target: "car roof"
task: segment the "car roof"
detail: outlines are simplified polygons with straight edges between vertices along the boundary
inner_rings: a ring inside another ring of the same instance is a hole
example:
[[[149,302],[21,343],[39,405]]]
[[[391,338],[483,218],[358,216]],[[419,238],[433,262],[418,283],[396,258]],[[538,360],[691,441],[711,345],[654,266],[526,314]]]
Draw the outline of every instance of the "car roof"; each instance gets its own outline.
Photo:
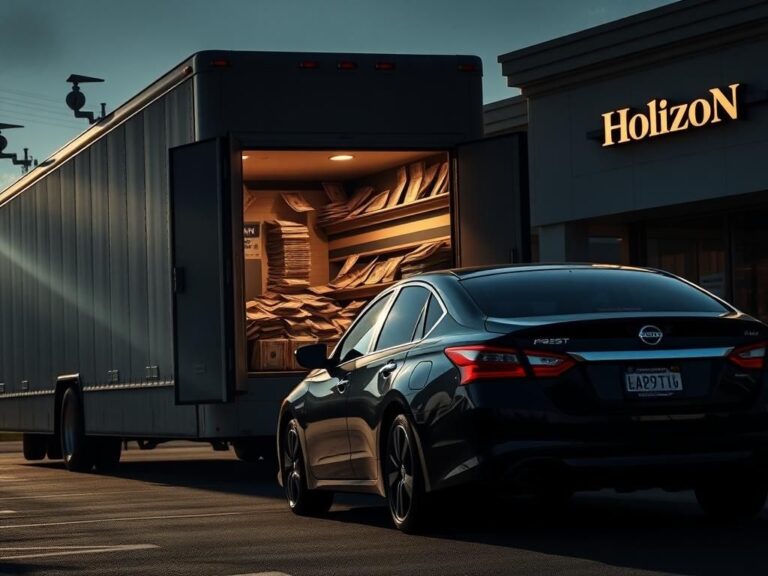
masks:
[[[459,268],[421,274],[408,278],[416,280],[426,280],[450,277],[462,280],[504,273],[530,272],[560,270],[585,270],[589,269],[610,270],[620,270],[662,274],[664,273],[656,269],[608,264],[584,263],[548,263],[546,264],[517,264]]]

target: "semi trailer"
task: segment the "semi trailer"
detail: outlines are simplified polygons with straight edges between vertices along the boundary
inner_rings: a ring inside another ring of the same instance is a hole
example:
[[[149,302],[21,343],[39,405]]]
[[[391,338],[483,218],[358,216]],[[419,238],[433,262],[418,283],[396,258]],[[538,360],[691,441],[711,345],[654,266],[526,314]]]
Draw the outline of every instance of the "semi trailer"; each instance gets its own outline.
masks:
[[[525,134],[483,138],[481,61],[473,56],[439,56],[208,51],[195,54],[96,123],[0,194],[0,430],[22,432],[25,458],[63,459],[70,470],[105,468],[119,461],[122,440],[136,439],[146,448],[174,438],[233,445],[242,460],[271,455],[280,401],[303,377],[292,353],[304,343],[323,341],[331,348],[365,302],[403,276],[439,268],[527,261],[529,253]]]

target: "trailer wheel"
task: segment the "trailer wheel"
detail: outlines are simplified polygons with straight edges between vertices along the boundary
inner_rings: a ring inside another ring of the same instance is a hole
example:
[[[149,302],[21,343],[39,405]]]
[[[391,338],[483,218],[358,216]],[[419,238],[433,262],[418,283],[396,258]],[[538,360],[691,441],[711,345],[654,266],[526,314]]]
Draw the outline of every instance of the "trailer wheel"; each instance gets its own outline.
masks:
[[[122,440],[117,437],[104,436],[102,437],[96,437],[89,439],[94,449],[94,465],[97,472],[107,472],[112,470],[119,464],[122,448]]]
[[[47,458],[50,460],[62,460],[61,444],[61,440],[59,435],[52,435],[47,437]]]
[[[276,442],[274,437],[257,437],[253,438],[236,439],[232,441],[235,452],[239,460],[251,463],[261,463],[273,465],[277,466],[277,461]]]
[[[93,454],[85,433],[83,409],[78,391],[73,387],[68,387],[63,394],[61,405],[61,450],[66,468],[71,471],[82,472],[89,472],[93,467]]]
[[[23,455],[26,461],[37,461],[42,460],[46,457],[47,441],[47,436],[40,434],[28,434],[24,433],[22,437],[23,449]]]

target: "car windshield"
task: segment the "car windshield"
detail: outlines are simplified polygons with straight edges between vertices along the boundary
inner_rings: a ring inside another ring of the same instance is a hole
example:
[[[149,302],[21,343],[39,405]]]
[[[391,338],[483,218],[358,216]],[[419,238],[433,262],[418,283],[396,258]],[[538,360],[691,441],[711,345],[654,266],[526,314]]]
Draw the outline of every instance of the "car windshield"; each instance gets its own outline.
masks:
[[[503,318],[610,313],[700,313],[724,313],[729,311],[720,302],[689,284],[665,275],[636,270],[614,269],[577,268],[528,271],[512,271],[463,279],[461,283],[483,312],[490,317]]]

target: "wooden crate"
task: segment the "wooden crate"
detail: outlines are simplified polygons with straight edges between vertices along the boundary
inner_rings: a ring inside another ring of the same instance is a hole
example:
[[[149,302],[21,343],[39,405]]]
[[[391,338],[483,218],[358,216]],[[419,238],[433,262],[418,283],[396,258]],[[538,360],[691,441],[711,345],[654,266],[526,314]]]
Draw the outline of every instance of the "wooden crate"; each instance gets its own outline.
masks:
[[[270,340],[259,340],[254,348],[254,361],[255,369],[259,371],[277,371],[289,369],[288,364],[289,340],[285,339],[272,339]]]
[[[295,351],[302,346],[317,343],[316,339],[271,339],[267,340],[257,340],[249,343],[250,353],[248,371],[272,371],[295,370],[307,370],[296,362]],[[323,341],[327,347],[327,355],[329,356],[339,340]]]

